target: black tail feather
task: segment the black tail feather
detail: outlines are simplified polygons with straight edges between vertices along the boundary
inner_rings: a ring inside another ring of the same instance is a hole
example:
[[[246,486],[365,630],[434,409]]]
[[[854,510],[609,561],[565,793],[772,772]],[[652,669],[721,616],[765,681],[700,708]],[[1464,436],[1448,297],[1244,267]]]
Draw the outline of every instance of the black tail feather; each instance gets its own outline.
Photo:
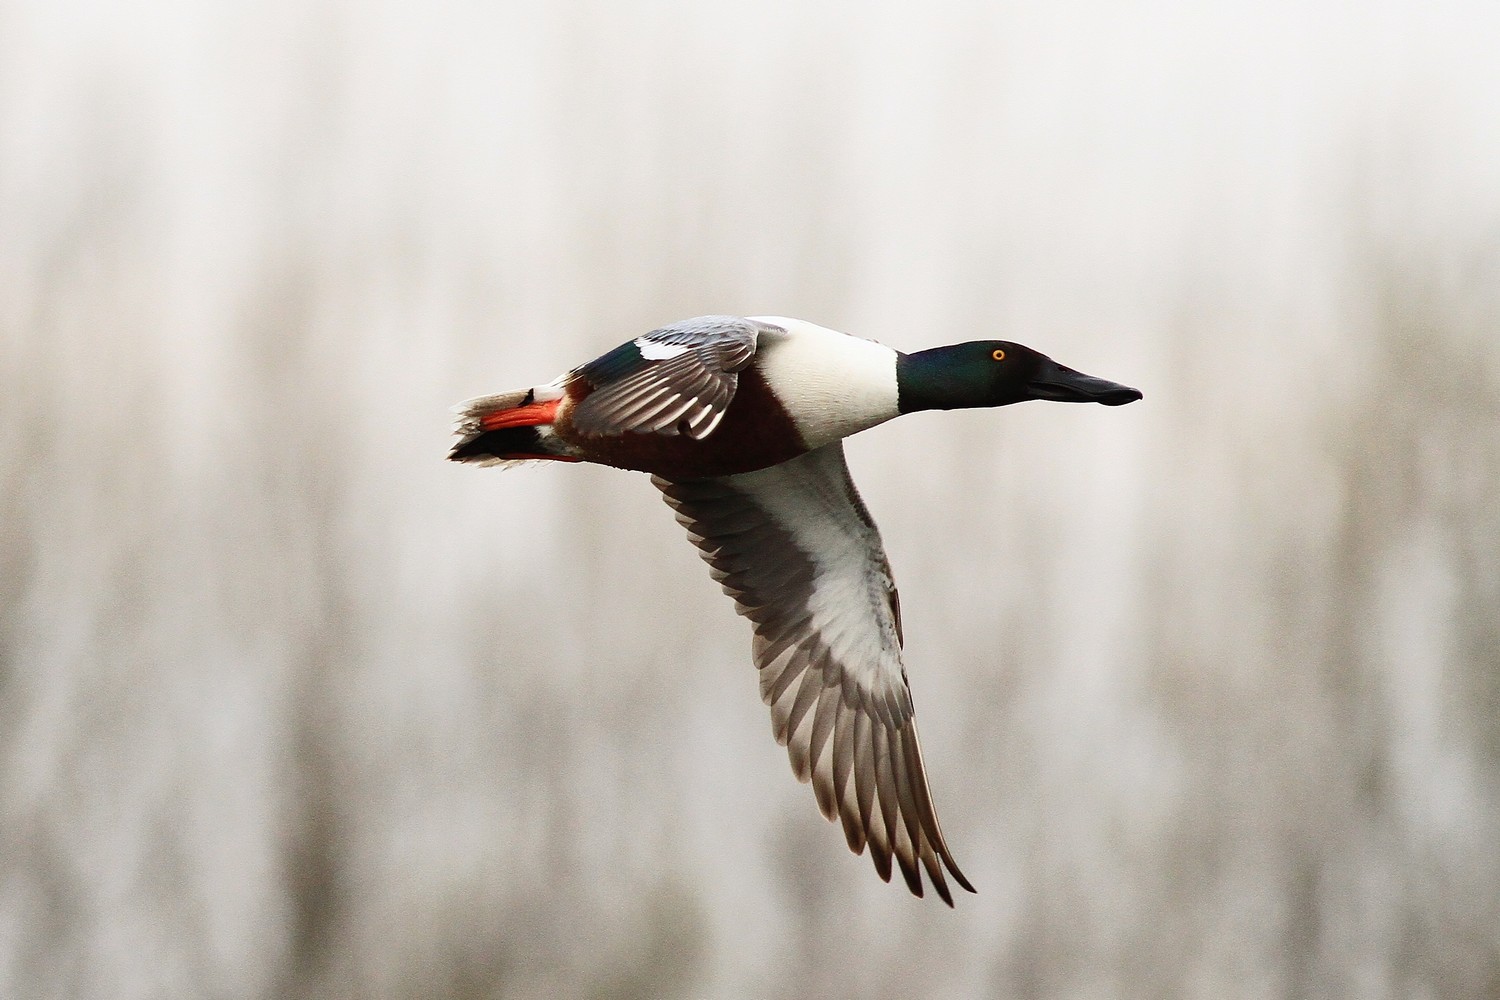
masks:
[[[536,426],[520,426],[468,434],[455,445],[448,456],[450,461],[482,464],[552,456],[553,451],[544,441]]]

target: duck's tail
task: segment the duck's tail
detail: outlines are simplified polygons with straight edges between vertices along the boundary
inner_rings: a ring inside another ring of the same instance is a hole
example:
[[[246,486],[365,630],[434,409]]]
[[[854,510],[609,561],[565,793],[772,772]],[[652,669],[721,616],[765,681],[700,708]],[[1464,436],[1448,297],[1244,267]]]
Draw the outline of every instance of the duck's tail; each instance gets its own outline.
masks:
[[[455,432],[460,438],[447,457],[452,461],[481,465],[510,465],[534,459],[577,461],[565,452],[550,428],[564,397],[559,386],[542,386],[472,399],[458,405]]]

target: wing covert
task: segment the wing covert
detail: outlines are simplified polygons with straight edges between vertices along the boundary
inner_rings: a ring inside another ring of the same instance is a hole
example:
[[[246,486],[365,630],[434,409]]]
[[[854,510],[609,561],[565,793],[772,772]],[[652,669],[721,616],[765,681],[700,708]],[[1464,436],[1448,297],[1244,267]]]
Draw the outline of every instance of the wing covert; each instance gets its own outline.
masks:
[[[572,371],[569,382],[583,381],[590,389],[573,410],[572,423],[583,434],[605,435],[629,432],[688,436],[701,439],[709,435],[719,423],[736,391],[739,371],[751,363],[760,331],[774,328],[756,321],[731,316],[704,316],[649,332]]]

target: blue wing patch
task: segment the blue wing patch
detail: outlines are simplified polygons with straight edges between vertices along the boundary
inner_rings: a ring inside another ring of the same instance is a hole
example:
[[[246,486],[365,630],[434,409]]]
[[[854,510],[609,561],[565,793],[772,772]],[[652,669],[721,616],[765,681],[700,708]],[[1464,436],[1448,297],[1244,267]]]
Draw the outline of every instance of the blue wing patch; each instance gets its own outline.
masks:
[[[739,317],[707,316],[686,320],[645,334],[572,371],[568,379],[585,381],[592,389],[574,409],[572,423],[583,434],[657,433],[670,436],[683,434],[700,440],[712,432],[722,418],[737,388],[737,374],[754,358],[759,332],[775,327]]]

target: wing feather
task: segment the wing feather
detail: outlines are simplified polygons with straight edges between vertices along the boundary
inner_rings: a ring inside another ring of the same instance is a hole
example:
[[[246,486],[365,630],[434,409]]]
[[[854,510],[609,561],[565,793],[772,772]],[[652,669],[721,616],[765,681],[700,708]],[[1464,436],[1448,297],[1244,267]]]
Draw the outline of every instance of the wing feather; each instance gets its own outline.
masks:
[[[587,389],[570,416],[575,430],[587,435],[612,435],[630,432],[706,438],[717,427],[737,389],[738,373],[752,361],[761,331],[779,329],[762,322],[736,317],[706,315],[649,332],[572,371],[568,377],[570,385],[583,384]]]
[[[752,650],[776,740],[786,746],[795,775],[812,785],[820,812],[840,822],[851,851],[869,853],[880,877],[889,882],[895,866],[914,895],[924,895],[923,870],[939,896],[952,906],[947,874],[968,891],[974,891],[953,860],[938,823],[918,739],[902,656],[898,600],[878,531],[849,477],[841,446],[835,443],[769,469],[737,476],[677,482],[653,478],[723,588],[755,629]]]

